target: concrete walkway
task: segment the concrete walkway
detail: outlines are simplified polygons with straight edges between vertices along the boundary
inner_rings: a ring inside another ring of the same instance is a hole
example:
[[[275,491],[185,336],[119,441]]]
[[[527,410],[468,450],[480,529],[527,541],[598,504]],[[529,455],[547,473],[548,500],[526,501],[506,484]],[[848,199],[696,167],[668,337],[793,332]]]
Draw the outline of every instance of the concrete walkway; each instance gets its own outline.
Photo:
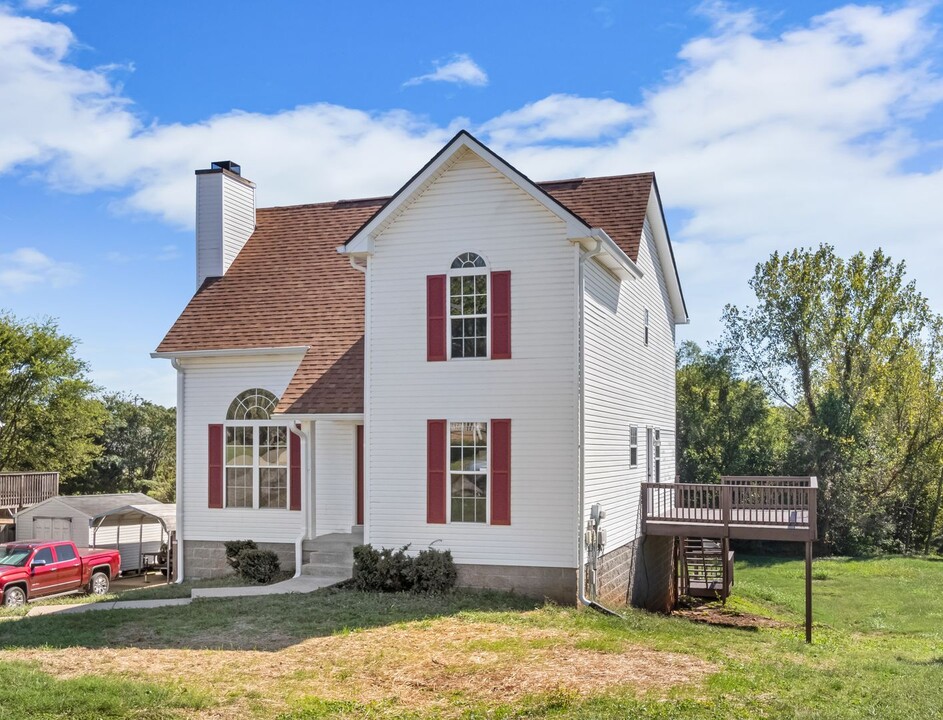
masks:
[[[26,617],[56,614],[70,614],[101,610],[126,609],[147,609],[161,607],[189,605],[193,599],[201,599],[247,597],[310,592],[335,584],[345,578],[301,575],[272,585],[207,588],[193,588],[190,598],[116,601],[78,604],[38,605],[31,608]]]
[[[255,586],[204,588],[194,588],[191,592],[191,598],[225,598],[300,593],[308,593],[340,582],[345,578],[301,575],[281,582],[269,585]]]
[[[79,604],[39,605],[31,608],[26,617],[33,617],[54,614],[73,614],[101,610],[124,609],[147,609],[159,607],[188,605],[192,602],[191,598],[178,598],[174,599],[165,599],[126,601],[96,602]]]

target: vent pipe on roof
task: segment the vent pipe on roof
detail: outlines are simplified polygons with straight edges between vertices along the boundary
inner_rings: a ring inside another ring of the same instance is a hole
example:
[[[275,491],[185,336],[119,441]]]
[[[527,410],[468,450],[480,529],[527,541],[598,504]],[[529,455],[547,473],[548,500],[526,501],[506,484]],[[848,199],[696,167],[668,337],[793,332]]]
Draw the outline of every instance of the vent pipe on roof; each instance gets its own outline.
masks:
[[[211,162],[210,169],[196,170],[196,287],[200,287],[207,278],[220,277],[225,274],[255,228],[255,184],[241,176],[241,165],[229,160]]]

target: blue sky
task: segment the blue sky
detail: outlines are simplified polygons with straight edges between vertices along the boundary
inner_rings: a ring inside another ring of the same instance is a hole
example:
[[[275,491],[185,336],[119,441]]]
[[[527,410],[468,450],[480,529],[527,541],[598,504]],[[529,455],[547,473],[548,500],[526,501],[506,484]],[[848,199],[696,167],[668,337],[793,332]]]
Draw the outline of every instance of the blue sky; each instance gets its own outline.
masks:
[[[257,184],[260,207],[393,192],[461,126],[471,130],[535,180],[655,170],[665,203],[692,322],[678,337],[706,341],[717,337],[723,304],[750,302],[747,280],[754,265],[774,250],[832,241],[844,255],[882,245],[908,267],[937,310],[943,310],[941,239],[943,235],[943,88],[938,28],[943,14],[936,4],[765,3],[489,2],[468,5],[373,3],[149,3],[26,0],[0,5],[0,306],[22,318],[54,317],[74,337],[98,384],[172,405],[174,376],[167,363],[148,356],[193,292],[193,170],[217,159],[234,158]]]

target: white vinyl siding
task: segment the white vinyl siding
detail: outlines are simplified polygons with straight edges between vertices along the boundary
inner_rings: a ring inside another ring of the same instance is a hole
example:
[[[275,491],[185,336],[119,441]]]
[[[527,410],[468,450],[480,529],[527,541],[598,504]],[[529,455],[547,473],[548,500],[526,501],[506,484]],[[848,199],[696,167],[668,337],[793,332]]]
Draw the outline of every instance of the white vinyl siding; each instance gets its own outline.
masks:
[[[461,155],[375,239],[375,253],[368,265],[367,449],[366,539],[377,546],[394,547],[410,543],[414,552],[430,546],[451,549],[458,563],[560,567],[575,567],[577,529],[574,504],[578,450],[576,365],[577,359],[577,257],[575,247],[567,241],[565,223],[470,151]],[[473,523],[426,524],[426,434],[428,419],[507,418],[512,419],[511,525],[495,526]],[[426,276],[447,273],[454,257],[469,250],[482,254],[490,271],[511,270],[513,360],[426,362]]]
[[[183,520],[181,534],[184,540],[215,540],[252,539],[263,542],[295,542],[302,525],[302,513],[285,509],[267,509],[237,508],[209,509],[208,504],[208,425],[225,422],[228,408],[236,396],[248,388],[264,388],[280,398],[302,358],[300,353],[296,356],[272,355],[247,356],[239,358],[188,359],[182,362],[184,368],[183,429],[183,490],[181,499]]]
[[[650,227],[646,219],[638,260],[644,278],[621,282],[593,260],[586,263],[585,290],[585,431],[586,435],[584,524],[593,503],[600,503],[607,514],[602,526],[607,530],[607,550],[615,550],[640,535],[638,508],[640,482],[645,481],[649,464],[647,436],[649,428],[660,430],[661,447],[660,472],[662,482],[674,479],[675,435],[675,351],[674,324],[661,265],[657,257]],[[638,463],[631,467],[630,431],[632,426],[638,426]],[[648,344],[645,333],[646,315],[648,327]]]
[[[196,246],[197,288],[205,278],[222,276],[228,269],[254,230],[255,224],[255,209],[254,188],[221,172],[197,174]]]
[[[317,421],[315,425],[315,536],[331,533],[349,533],[356,520],[356,425],[352,423]]]

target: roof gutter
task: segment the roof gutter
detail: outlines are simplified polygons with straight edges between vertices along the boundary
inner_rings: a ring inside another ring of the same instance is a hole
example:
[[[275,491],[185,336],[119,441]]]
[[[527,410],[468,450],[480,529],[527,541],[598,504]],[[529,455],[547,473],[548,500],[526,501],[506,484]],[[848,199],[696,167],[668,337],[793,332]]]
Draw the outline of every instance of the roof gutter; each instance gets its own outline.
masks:
[[[304,354],[311,347],[308,345],[291,346],[268,348],[241,348],[197,350],[154,352],[149,355],[153,358],[175,359],[248,356],[273,355],[285,355]]]
[[[622,617],[617,613],[585,596],[585,565],[583,531],[583,521],[585,486],[585,404],[584,400],[585,374],[585,305],[584,300],[585,290],[585,263],[591,258],[601,255],[604,251],[604,239],[600,236],[595,236],[595,247],[581,254],[579,261],[579,356],[578,379],[578,414],[579,450],[577,520],[576,535],[578,554],[578,600],[582,604],[604,614]]]

